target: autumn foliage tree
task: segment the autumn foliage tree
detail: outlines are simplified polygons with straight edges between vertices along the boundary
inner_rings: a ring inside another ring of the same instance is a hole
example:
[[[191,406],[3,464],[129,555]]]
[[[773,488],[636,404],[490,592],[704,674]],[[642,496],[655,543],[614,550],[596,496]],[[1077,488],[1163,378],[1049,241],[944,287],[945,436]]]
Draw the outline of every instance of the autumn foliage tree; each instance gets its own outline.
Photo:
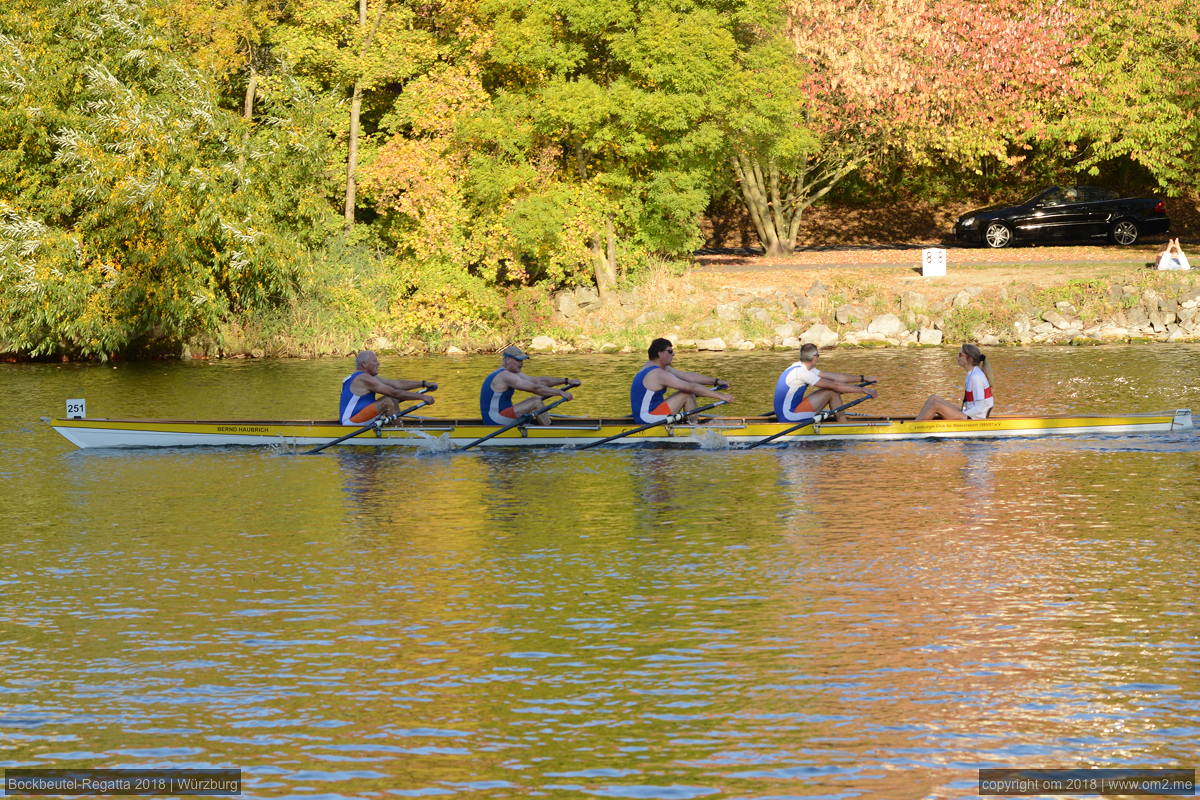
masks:
[[[771,64],[776,85],[798,73],[799,88],[784,84],[766,102],[744,95],[741,107],[764,111],[764,122],[742,121],[732,130],[734,170],[746,207],[769,254],[791,252],[803,212],[854,170],[876,158],[898,155],[915,164],[970,163],[989,156],[1010,162],[1020,160],[1026,143],[1046,135],[1067,101],[1079,91],[1072,69],[1077,27],[1075,14],[1059,0],[976,2],[965,0],[813,0],[788,6],[788,32],[794,51],[795,69]],[[759,68],[737,84],[746,88],[772,74]],[[780,132],[777,138],[762,133],[771,128]]]

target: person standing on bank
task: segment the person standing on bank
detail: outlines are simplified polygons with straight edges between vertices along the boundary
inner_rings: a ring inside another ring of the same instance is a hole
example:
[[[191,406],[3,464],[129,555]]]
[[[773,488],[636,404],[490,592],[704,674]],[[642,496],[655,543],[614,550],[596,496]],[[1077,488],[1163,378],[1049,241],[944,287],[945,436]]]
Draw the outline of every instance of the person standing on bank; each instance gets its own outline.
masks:
[[[930,396],[915,419],[918,421],[936,419],[952,419],[956,420],[973,419],[980,420],[988,417],[994,405],[990,371],[986,357],[975,344],[965,343],[957,354],[958,365],[967,371],[964,396],[961,408],[935,395]]]
[[[800,347],[800,360],[787,367],[778,378],[774,395],[774,413],[778,422],[802,422],[813,418],[818,411],[842,405],[842,394],[847,393],[863,393],[872,398],[877,396],[876,391],[863,385],[877,381],[874,376],[856,375],[817,370],[816,364],[820,356],[818,348],[815,344],[807,343]],[[840,412],[837,416],[838,421],[846,421]]]
[[[716,390],[728,388],[728,384],[716,378],[711,378],[698,373],[679,370],[673,367],[674,351],[671,341],[663,338],[655,338],[648,349],[649,361],[641,368],[632,381],[630,397],[633,418],[639,423],[660,422],[672,414],[697,408],[696,397],[701,396],[729,402],[734,400],[733,396]],[[668,397],[664,395],[669,388],[677,390]]]
[[[523,374],[523,363],[530,357],[513,344],[502,351],[502,366],[484,378],[480,394],[480,411],[483,421],[505,426],[525,414],[536,414],[538,425],[551,425],[549,415],[539,413],[544,406],[542,398],[557,396],[570,400],[572,396],[568,391],[552,388],[559,385],[569,388],[580,386],[582,381],[565,377],[534,377]],[[512,398],[514,389],[536,395],[513,405]]]
[[[343,380],[339,408],[339,421],[344,425],[367,423],[379,416],[387,416],[399,413],[398,401],[421,401],[430,405],[434,403],[434,397],[412,391],[418,389],[437,390],[438,384],[424,380],[385,379],[378,377],[380,363],[375,352],[365,349],[356,355],[356,371]]]

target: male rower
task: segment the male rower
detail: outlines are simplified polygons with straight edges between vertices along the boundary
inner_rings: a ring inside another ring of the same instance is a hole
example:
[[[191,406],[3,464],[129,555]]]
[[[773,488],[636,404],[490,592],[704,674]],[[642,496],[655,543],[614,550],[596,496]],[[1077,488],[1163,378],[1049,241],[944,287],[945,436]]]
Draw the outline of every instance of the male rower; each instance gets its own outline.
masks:
[[[432,396],[411,391],[417,389],[437,390],[438,384],[424,380],[383,379],[379,377],[379,359],[374,351],[364,350],[356,355],[356,371],[343,380],[339,409],[339,420],[345,425],[369,422],[377,417],[394,415],[399,412],[398,401],[422,401],[426,404],[434,404]]]
[[[842,393],[862,393],[873,398],[878,393],[864,384],[873,383],[877,380],[874,376],[844,374],[818,370],[816,366],[820,354],[817,345],[808,342],[800,347],[800,360],[787,367],[778,378],[774,395],[774,413],[778,422],[802,422],[813,418],[818,411],[842,405]],[[844,414],[838,412],[837,421],[845,421]]]
[[[564,389],[580,386],[582,381],[565,377],[534,377],[523,374],[523,363],[530,357],[513,344],[501,351],[502,365],[484,379],[480,394],[480,406],[481,416],[484,421],[506,426],[525,414],[535,414],[538,424],[545,425],[551,424],[549,415],[540,412],[544,405],[542,399],[555,396],[572,400],[572,395]],[[536,395],[514,404],[512,398],[514,389]],[[563,390],[552,388],[562,384]]]
[[[679,370],[673,367],[674,351],[672,343],[664,338],[655,338],[648,348],[648,361],[635,376],[632,382],[630,395],[633,417],[640,423],[660,422],[668,416],[697,408],[697,397],[706,397],[732,403],[733,396],[716,390],[729,388],[726,382],[697,373]],[[665,397],[667,389],[677,390],[672,394]]]

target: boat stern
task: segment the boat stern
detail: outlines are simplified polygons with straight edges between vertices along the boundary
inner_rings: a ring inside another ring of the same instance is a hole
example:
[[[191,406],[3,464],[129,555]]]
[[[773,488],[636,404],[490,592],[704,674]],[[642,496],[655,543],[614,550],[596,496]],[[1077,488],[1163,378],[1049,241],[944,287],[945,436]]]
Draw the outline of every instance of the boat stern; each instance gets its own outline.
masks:
[[[1190,409],[1178,409],[1175,413],[1171,426],[1171,432],[1193,430],[1193,426],[1192,413]]]

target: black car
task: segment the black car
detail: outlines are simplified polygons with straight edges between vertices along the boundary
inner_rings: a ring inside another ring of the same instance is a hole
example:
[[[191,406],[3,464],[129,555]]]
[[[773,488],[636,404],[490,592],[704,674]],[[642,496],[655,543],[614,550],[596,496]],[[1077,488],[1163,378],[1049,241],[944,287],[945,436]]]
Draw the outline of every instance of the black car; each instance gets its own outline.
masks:
[[[1166,233],[1170,225],[1163,200],[1158,198],[1129,198],[1107,189],[1088,186],[1055,187],[1044,190],[1020,205],[981,209],[961,216],[954,227],[957,240],[999,248],[1021,241],[1078,240],[1105,237],[1117,245],[1132,245],[1145,235]]]

